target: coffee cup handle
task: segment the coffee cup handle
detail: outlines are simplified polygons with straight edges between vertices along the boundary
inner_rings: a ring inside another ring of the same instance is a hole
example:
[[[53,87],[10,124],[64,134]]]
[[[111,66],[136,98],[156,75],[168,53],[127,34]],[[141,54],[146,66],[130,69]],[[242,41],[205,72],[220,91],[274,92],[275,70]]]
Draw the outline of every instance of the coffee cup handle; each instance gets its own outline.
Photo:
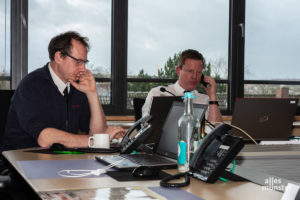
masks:
[[[95,139],[94,138],[92,135],[90,138],[89,136],[88,143],[89,148],[90,147],[95,147],[91,145],[90,141]]]

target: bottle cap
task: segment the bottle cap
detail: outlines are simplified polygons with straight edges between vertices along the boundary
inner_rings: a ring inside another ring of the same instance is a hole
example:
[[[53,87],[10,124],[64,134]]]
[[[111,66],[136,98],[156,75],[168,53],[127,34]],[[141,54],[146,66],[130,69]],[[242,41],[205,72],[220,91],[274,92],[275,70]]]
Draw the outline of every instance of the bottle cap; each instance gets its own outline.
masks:
[[[182,99],[187,98],[196,98],[193,94],[192,92],[185,92],[185,94],[182,98],[181,96]]]

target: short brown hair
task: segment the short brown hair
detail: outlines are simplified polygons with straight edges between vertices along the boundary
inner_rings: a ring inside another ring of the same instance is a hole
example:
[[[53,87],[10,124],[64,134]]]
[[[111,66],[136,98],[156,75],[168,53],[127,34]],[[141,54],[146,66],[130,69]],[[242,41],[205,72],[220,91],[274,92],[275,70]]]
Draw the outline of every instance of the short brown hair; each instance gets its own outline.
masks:
[[[178,65],[181,70],[183,66],[187,58],[188,59],[201,60],[204,64],[204,58],[202,54],[195,50],[191,49],[186,49],[188,50],[184,50],[181,54],[179,58]]]
[[[85,47],[88,52],[90,47],[88,41],[89,41],[87,37],[83,37],[78,33],[74,31],[69,31],[58,35],[51,39],[50,44],[49,42],[48,48],[49,56],[50,60],[54,60],[54,56],[57,51],[61,51],[63,56],[65,57],[66,55],[66,53],[70,53],[72,46],[72,42],[71,44],[72,39],[73,39],[80,42],[81,44],[85,46]]]

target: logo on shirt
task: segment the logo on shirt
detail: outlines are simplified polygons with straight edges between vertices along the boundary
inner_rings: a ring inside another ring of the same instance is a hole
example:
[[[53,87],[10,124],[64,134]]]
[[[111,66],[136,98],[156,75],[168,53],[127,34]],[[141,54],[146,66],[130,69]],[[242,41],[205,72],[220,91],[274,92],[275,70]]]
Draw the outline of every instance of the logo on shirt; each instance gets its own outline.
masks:
[[[261,123],[264,123],[268,121],[269,120],[269,116],[265,115],[261,116],[260,116],[258,120],[260,124]]]

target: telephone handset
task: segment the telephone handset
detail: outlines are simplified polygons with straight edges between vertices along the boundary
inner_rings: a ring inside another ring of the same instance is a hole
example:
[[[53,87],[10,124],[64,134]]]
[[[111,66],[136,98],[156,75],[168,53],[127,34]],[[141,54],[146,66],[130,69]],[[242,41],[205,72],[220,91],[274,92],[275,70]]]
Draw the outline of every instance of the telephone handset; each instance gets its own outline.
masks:
[[[208,85],[208,83],[204,81],[204,75],[202,73],[200,83],[205,87],[209,86]]]
[[[231,126],[227,124],[221,124],[215,128],[201,141],[200,145],[196,151],[191,158],[190,163],[190,171],[186,173],[181,174],[177,174],[173,176],[163,179],[160,183],[161,186],[168,187],[180,187],[188,185],[189,181],[188,175],[191,175],[196,178],[205,182],[210,183],[214,183],[225,171],[225,169],[240,151],[244,145],[244,140],[240,137],[232,136],[227,133],[231,128]],[[185,183],[169,183],[169,181],[179,177],[182,177],[185,176]]]
[[[121,148],[120,152],[123,154],[127,154],[132,152],[134,150],[146,140],[149,136],[152,133],[153,129],[152,125],[149,123],[152,118],[152,116],[151,115],[147,115],[137,121],[134,125],[132,125],[126,133],[126,134],[123,138],[120,144]],[[140,128],[138,131],[137,129],[140,127]]]
[[[211,133],[206,136],[201,143],[199,147],[194,154],[191,159],[190,164],[191,173],[195,178],[199,179],[208,183],[213,183],[217,180],[219,176],[221,176],[225,169],[240,151],[244,147],[244,142],[242,138],[230,135],[227,132],[231,129],[230,125],[224,123],[213,129]]]

